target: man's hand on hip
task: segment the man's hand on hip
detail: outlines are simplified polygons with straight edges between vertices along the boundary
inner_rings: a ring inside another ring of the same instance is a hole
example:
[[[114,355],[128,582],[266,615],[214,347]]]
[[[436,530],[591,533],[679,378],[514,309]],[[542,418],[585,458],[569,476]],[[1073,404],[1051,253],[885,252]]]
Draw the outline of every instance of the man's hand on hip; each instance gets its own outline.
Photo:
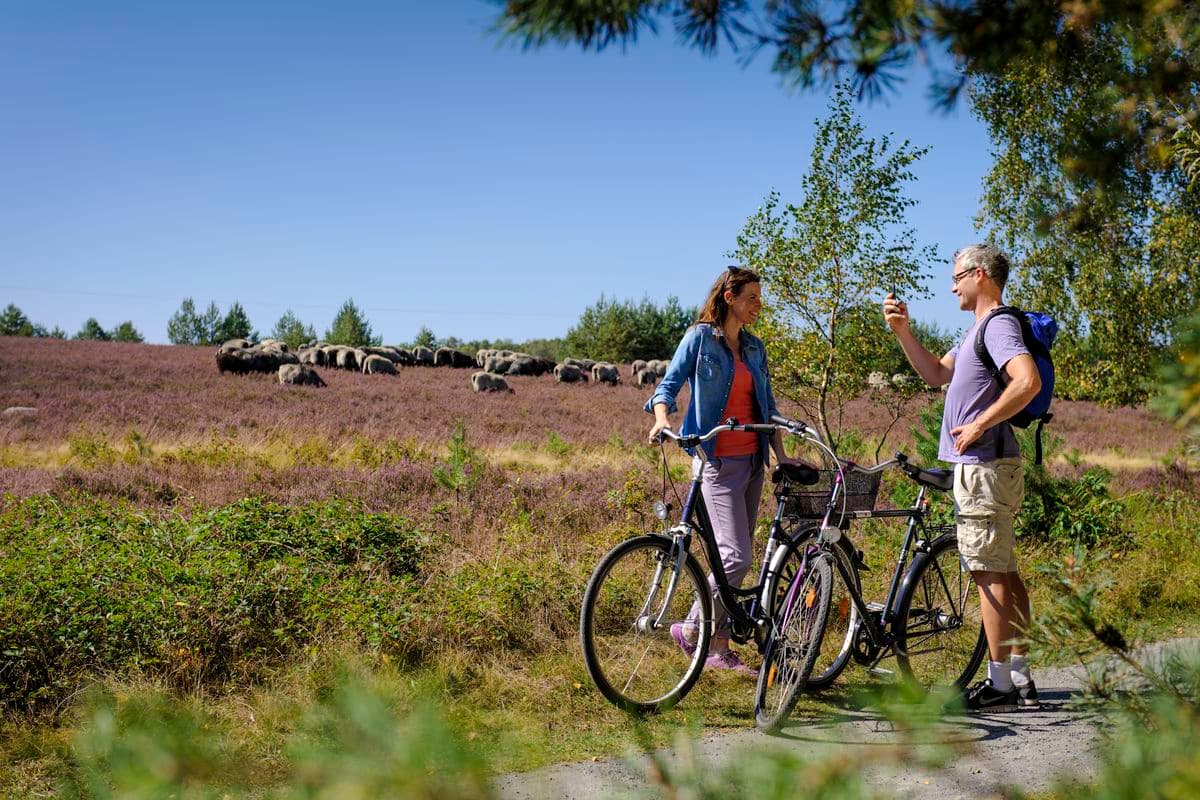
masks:
[[[954,438],[954,449],[957,454],[961,455],[974,443],[979,440],[986,430],[975,421],[951,429],[950,433]]]

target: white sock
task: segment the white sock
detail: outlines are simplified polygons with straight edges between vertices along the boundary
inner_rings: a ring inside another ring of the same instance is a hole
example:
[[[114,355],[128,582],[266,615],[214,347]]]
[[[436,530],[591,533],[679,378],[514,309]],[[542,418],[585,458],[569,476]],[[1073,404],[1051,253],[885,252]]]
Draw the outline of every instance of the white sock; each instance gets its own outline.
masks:
[[[991,681],[993,688],[1002,692],[1012,691],[1013,685],[1010,673],[1010,667],[1008,662],[988,661],[988,677]]]
[[[1019,688],[1027,685],[1032,681],[1029,666],[1026,656],[1013,654],[1011,657],[1011,667],[1010,672],[1012,683]]]

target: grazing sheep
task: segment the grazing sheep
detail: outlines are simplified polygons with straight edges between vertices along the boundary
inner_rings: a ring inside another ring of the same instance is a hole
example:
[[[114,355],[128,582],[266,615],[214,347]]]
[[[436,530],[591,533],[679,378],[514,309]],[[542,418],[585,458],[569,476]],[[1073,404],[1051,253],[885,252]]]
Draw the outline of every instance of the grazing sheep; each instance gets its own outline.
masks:
[[[489,357],[485,362],[484,371],[494,374],[506,374],[512,364],[512,359],[494,355]]]
[[[637,359],[632,362],[630,372],[630,376],[636,380],[637,373],[645,369],[647,362],[641,359]]]
[[[544,373],[539,359],[524,355],[518,355],[511,359],[507,374],[512,375],[517,375],[536,376]]]
[[[434,353],[430,348],[422,346],[413,347],[412,351],[415,361],[418,366],[434,366]]]
[[[587,374],[578,366],[564,362],[555,366],[553,373],[557,382],[564,383],[587,382]]]
[[[266,350],[276,350],[285,353],[289,352],[289,348],[287,344],[281,340],[270,338],[262,340],[258,343],[257,347]]]
[[[634,379],[635,386],[653,386],[657,385],[659,378],[656,373],[648,369],[643,369],[635,374]]]
[[[359,363],[357,356],[357,352],[354,348],[346,347],[340,347],[337,354],[336,364],[338,368],[358,371]]]
[[[229,352],[251,348],[253,343],[246,339],[232,339],[223,343],[218,350],[221,352]]]
[[[437,349],[434,355],[434,362],[435,366],[445,366],[455,368],[466,368],[477,366],[474,359],[467,354],[454,348],[443,347]]]
[[[659,378],[664,377],[669,366],[669,360],[661,360],[657,359],[648,361],[647,360],[645,369],[653,371]]]
[[[279,367],[278,374],[278,382],[283,385],[305,385],[317,387],[323,387],[327,385],[317,372],[309,367],[298,364],[286,364]]]
[[[256,372],[265,373],[275,373],[280,366],[286,363],[282,354],[277,352],[265,351],[253,348],[228,351],[218,350],[215,356],[217,365],[220,373],[245,374]],[[294,360],[294,355],[288,354]]]
[[[501,376],[484,371],[477,371],[471,377],[472,390],[477,393],[484,392],[504,392],[513,393],[513,389],[508,384],[506,380]]]
[[[600,362],[593,365],[591,370],[592,382],[605,383],[612,385],[617,385],[620,381],[620,373],[618,367],[610,363]]]
[[[381,355],[370,354],[363,360],[361,370],[363,374],[389,374],[393,375],[397,374],[396,366],[391,360]]]

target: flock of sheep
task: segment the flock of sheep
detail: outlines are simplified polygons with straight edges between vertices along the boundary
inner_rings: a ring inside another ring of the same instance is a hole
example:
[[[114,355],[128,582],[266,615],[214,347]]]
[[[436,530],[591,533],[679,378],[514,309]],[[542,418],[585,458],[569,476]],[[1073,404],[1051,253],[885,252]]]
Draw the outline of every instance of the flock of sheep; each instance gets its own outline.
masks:
[[[480,368],[470,376],[474,392],[513,392],[505,376],[536,376],[551,373],[559,383],[593,382],[615,385],[621,382],[620,369],[614,364],[586,359],[565,359],[560,363],[525,353],[491,349],[479,350],[474,357],[457,349],[418,347],[409,349],[392,346],[353,347],[315,342],[302,346],[293,354],[281,340],[267,339],[257,343],[236,338],[221,345],[216,354],[217,367],[222,374],[275,373],[281,384],[321,386],[327,385],[313,367],[339,368],[360,371],[364,374],[396,374],[400,366],[443,366],[455,368]],[[665,374],[668,362],[664,360],[638,361],[631,365],[630,377],[636,386],[653,385]]]

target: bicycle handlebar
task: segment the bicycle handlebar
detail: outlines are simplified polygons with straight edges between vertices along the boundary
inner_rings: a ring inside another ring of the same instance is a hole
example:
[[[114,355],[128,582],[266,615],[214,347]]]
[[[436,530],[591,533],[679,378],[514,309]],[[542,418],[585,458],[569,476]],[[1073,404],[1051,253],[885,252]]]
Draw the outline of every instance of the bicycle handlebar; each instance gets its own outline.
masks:
[[[733,419],[721,425],[716,426],[704,434],[681,435],[669,428],[664,429],[659,433],[660,440],[668,439],[677,443],[683,448],[693,447],[708,441],[723,432],[733,431],[772,434],[778,431],[815,440],[824,446],[824,441],[817,431],[800,420],[794,420],[775,414],[769,423],[742,424]],[[843,469],[868,475],[877,474],[896,465],[909,474],[921,471],[920,467],[909,462],[906,454],[897,452],[893,458],[870,467],[865,467],[849,460],[838,458],[838,463]]]

